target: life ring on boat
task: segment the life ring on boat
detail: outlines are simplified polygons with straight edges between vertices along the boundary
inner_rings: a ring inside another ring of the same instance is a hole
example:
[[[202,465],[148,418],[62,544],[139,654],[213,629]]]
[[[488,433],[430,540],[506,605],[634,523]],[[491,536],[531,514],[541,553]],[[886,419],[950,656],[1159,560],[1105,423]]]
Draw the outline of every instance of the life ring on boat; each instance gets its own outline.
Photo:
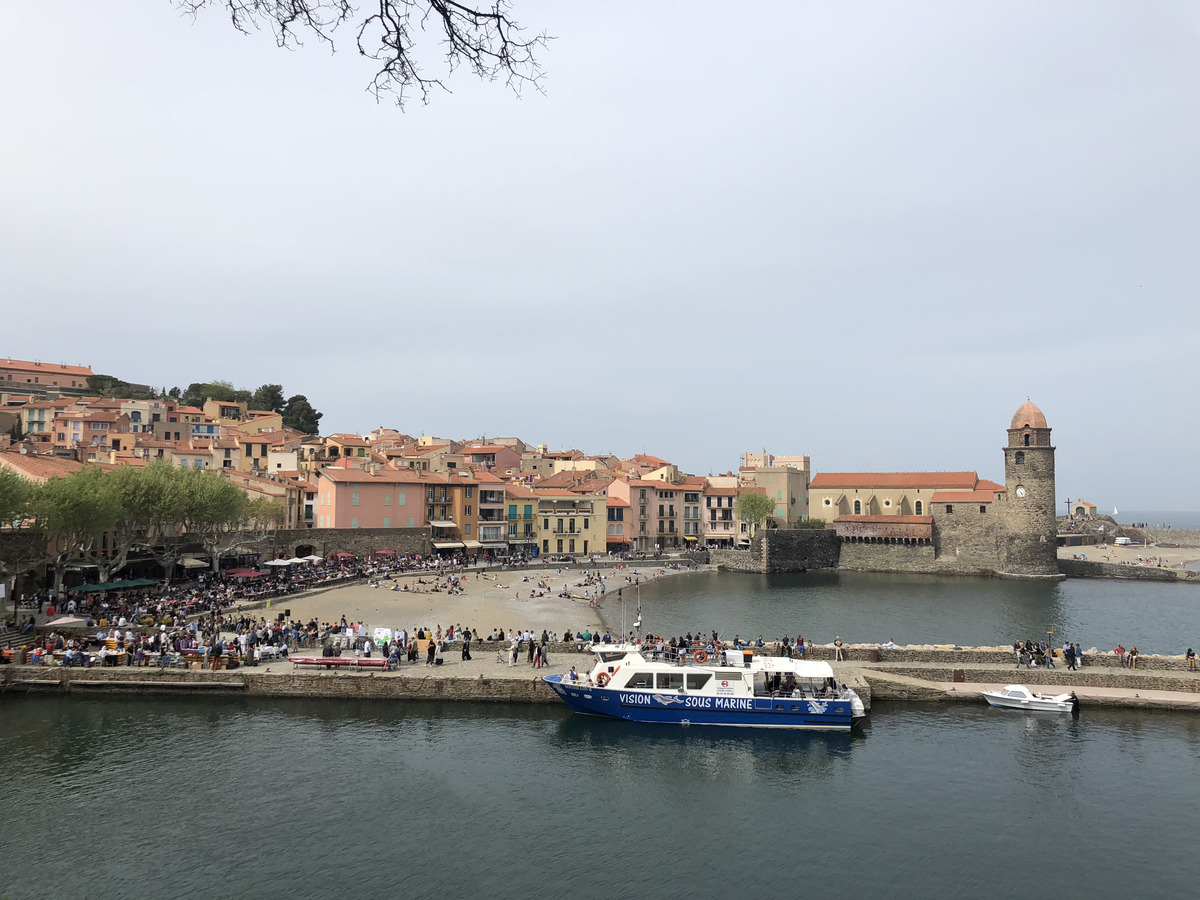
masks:
[[[598,686],[603,687],[609,682],[610,678],[609,673],[601,673],[597,676],[596,681]]]
[[[694,661],[698,664],[704,664],[708,659],[708,655],[704,649],[695,651],[693,655]]]

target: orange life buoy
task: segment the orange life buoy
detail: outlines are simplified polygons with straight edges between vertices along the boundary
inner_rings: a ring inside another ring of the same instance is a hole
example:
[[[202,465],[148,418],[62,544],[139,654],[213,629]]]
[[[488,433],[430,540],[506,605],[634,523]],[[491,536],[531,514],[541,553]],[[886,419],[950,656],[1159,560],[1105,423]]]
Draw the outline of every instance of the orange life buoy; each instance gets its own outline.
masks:
[[[597,677],[596,681],[598,685],[602,687],[606,685],[610,679],[609,673],[600,673]]]
[[[697,651],[693,654],[693,658],[697,664],[702,664],[706,662],[708,658],[707,653],[702,649]]]

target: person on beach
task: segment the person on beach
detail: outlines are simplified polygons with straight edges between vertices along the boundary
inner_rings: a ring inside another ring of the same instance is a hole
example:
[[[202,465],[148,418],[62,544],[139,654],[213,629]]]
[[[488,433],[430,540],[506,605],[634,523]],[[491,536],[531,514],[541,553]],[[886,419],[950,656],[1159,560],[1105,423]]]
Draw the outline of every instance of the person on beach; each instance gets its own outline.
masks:
[[[1185,657],[1188,670],[1196,670],[1196,654],[1193,649],[1189,647],[1186,652]]]

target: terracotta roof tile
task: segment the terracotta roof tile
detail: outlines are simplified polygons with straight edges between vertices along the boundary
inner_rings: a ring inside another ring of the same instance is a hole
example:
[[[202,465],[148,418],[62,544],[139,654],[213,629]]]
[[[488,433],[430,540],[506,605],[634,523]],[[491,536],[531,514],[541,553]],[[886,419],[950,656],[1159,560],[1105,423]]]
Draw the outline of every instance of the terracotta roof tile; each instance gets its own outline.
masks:
[[[811,490],[848,488],[939,488],[973,490],[978,480],[977,472],[966,472],[912,472],[838,473],[819,473],[812,478],[810,485]]]
[[[973,490],[971,491],[935,491],[930,499],[931,503],[952,503],[956,502],[967,503],[989,503],[994,502],[995,494],[992,490]]]

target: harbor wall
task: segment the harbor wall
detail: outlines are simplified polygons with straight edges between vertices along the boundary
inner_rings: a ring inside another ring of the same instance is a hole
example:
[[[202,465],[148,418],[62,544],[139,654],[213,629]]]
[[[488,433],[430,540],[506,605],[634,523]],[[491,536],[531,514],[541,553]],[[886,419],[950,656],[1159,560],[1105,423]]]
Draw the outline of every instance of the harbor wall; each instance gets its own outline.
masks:
[[[973,684],[999,684],[1018,683],[1032,687],[1089,688],[1104,688],[1140,691],[1166,691],[1195,694],[1200,686],[1196,675],[1183,672],[1148,675],[1135,674],[1127,670],[1086,670],[1071,672],[1061,666],[1057,669],[1022,669],[1018,672],[1011,667],[961,669],[925,667],[906,669],[900,665],[877,671],[868,669],[861,670],[862,675],[871,685],[874,699],[927,699],[923,696],[915,696],[908,688],[917,688],[900,681],[889,681],[887,676],[894,675],[925,682],[969,682]],[[964,699],[977,700],[979,696],[973,691],[964,691]]]
[[[1200,583],[1200,571],[1166,568],[1143,565],[1133,565],[1085,560],[1059,559],[1060,570],[1069,577],[1121,579],[1164,582]]]
[[[795,530],[764,530],[754,537],[748,550],[709,550],[710,562],[720,570],[760,573],[779,573],[802,572],[814,569],[832,569],[839,565],[839,539],[834,531],[827,529],[799,529]]]
[[[368,673],[316,672],[270,673],[236,670],[229,672],[140,668],[94,669],[70,669],[22,666],[6,668],[0,676],[0,689],[65,693],[96,693],[129,692],[160,694],[232,694],[254,697],[459,701],[516,703],[558,703],[556,695],[537,675],[527,679],[440,677],[401,677]]]

